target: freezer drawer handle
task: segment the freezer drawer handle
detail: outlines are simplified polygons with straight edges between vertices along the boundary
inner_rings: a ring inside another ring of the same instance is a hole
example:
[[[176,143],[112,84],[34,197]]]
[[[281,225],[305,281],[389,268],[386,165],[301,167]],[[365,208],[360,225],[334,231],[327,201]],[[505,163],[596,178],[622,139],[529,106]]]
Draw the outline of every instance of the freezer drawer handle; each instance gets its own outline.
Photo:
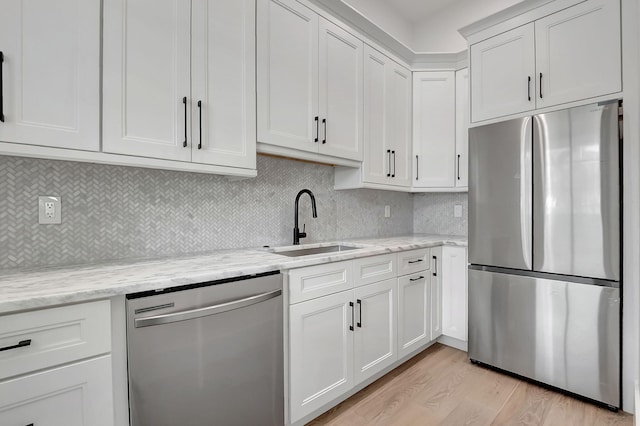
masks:
[[[420,276],[416,278],[410,278],[409,281],[417,281],[425,278],[424,276]]]
[[[5,351],[19,348],[29,346],[31,345],[31,339],[21,340],[17,345],[8,346],[0,348],[0,351]]]
[[[281,295],[283,290],[276,290],[244,298],[224,303],[185,311],[142,318],[135,319],[135,328],[165,324],[208,316],[246,307],[272,299]]]
[[[411,260],[413,261],[408,261],[408,264],[412,264],[419,263],[423,261],[422,257],[421,259]]]

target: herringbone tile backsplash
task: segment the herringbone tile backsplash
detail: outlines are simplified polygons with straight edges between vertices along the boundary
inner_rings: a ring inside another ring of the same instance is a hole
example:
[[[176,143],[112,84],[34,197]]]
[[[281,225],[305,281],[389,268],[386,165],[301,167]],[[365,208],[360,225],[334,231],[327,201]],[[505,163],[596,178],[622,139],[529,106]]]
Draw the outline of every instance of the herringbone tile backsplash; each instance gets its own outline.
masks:
[[[295,196],[301,188],[310,188],[317,198],[318,219],[312,219],[308,198],[304,196],[301,206],[300,224],[306,223],[308,236],[304,243],[347,238],[401,235],[413,232],[413,196],[409,194],[369,190],[333,191],[333,171],[331,167],[267,157],[258,157],[258,178],[229,183],[225,177],[213,175],[0,156],[0,269],[9,268],[75,264],[120,259],[143,258],[190,254],[219,249],[291,244]],[[38,225],[37,200],[38,195],[62,196],[62,225]],[[392,218],[383,217],[385,203],[391,206]]]

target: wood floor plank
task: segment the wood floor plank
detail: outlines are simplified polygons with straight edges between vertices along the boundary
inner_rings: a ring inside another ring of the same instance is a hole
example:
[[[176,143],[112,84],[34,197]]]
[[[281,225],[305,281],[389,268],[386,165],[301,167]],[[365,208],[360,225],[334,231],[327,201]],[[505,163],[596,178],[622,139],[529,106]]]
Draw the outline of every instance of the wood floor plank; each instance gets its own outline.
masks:
[[[473,365],[468,361],[466,353],[442,345],[436,344],[308,424],[314,426],[367,426],[482,425],[591,426],[633,426],[633,416],[625,413],[613,413],[605,409],[489,369]]]

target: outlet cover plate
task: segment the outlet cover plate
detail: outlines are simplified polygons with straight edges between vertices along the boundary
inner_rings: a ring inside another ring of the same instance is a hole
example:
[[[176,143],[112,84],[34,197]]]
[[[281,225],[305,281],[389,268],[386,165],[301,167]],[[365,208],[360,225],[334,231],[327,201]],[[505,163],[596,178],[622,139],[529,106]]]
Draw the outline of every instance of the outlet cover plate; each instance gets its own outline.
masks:
[[[39,224],[61,224],[61,197],[49,196],[38,196],[38,218]]]
[[[454,206],[454,217],[457,218],[461,218],[463,214],[463,209],[462,205],[457,204],[455,205]]]

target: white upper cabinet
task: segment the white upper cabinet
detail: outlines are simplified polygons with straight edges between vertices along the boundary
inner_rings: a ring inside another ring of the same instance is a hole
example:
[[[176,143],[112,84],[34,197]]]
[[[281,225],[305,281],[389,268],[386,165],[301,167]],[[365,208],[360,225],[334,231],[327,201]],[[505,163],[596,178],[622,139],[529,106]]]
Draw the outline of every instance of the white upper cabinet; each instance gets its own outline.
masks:
[[[234,167],[254,169],[256,165],[255,148],[256,140],[255,51],[255,0],[192,0],[192,98],[191,107],[192,141],[191,146],[193,163],[220,164]]]
[[[534,29],[534,24],[530,23],[477,43],[470,46],[472,120],[475,122],[535,109],[535,99],[536,87],[534,54],[535,50]]]
[[[294,0],[258,0],[257,38],[258,42],[257,65],[258,71],[258,141],[279,146],[301,150],[316,151],[319,139],[318,94],[318,55],[319,19],[318,15]]]
[[[469,115],[469,78],[468,67],[455,72],[455,121],[456,169],[455,184],[456,188],[464,188],[468,187],[468,137]]]
[[[77,0],[57,1],[41,0],[19,1],[2,1],[0,8],[0,109],[0,141],[91,151],[99,151],[100,87],[100,0]]]
[[[319,112],[321,140],[319,144],[319,152],[328,155],[362,161],[363,125],[363,43],[352,35],[324,18],[320,18],[319,27]]]
[[[455,186],[457,161],[456,160],[456,80],[454,71],[442,72],[414,72],[413,79],[413,129],[414,187],[450,188]]]
[[[475,122],[581,101],[590,102],[594,98],[620,93],[622,89],[622,76],[620,0],[587,0],[545,16],[535,10],[531,12],[531,22],[470,45],[471,77],[471,121]],[[520,25],[526,16],[514,20],[514,25]],[[508,20],[500,28],[509,24]]]
[[[365,46],[364,82],[364,151],[365,155],[362,168],[362,182],[369,183],[409,187],[411,170],[410,160],[411,140],[411,72],[371,47]]]
[[[250,169],[255,169],[255,5],[254,0],[230,2],[223,0],[195,0],[188,2],[173,0],[104,0],[103,67],[103,151],[112,153]]]
[[[537,108],[541,108],[617,92],[621,92],[621,65],[620,6],[619,0],[590,0],[535,21],[536,67],[538,82],[538,91],[536,101]]]
[[[105,152],[183,161],[190,161],[192,143],[187,112],[191,105],[190,88],[190,24],[191,16],[190,3],[177,0],[106,0],[104,6],[103,57],[103,148]]]
[[[258,142],[295,151],[278,152],[278,154],[308,159],[299,151],[350,160],[362,161],[363,73],[363,43],[351,34],[318,15],[295,0],[258,0]]]

